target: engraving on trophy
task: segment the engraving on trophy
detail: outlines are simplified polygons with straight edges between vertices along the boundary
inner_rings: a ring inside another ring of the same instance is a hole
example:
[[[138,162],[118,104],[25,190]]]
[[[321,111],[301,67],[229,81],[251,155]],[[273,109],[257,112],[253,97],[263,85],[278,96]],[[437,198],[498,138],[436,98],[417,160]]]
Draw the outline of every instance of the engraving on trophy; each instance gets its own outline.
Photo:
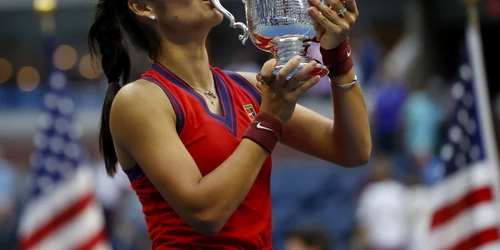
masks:
[[[243,29],[245,33],[239,37],[243,44],[250,37],[255,46],[262,50],[273,54],[277,62],[274,73],[277,74],[282,67],[292,58],[299,54],[302,58],[301,63],[297,69],[288,76],[290,77],[313,59],[306,55],[306,51],[309,44],[314,38],[315,34],[313,19],[309,15],[307,10],[310,6],[307,0],[244,0],[247,23],[248,27],[243,28],[235,25],[234,16],[222,6],[218,0],[211,0],[216,8],[230,20],[231,27]],[[318,64],[315,70],[311,72],[310,77],[317,75],[324,76],[328,74],[327,68],[323,64]]]

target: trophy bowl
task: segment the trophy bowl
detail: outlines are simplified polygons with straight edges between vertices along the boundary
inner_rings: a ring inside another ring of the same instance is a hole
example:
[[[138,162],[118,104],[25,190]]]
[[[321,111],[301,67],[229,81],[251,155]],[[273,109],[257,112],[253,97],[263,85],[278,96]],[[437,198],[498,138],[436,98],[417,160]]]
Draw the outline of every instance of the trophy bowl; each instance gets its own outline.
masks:
[[[239,22],[235,22],[234,16],[221,5],[219,0],[211,0],[214,7],[224,15],[230,22],[230,26],[234,28],[241,28],[245,34],[238,36],[243,45],[250,38],[254,45],[265,52],[272,53],[277,61],[273,73],[277,74],[291,58],[297,55],[301,56],[301,63],[287,78],[291,77],[313,59],[307,56],[306,51],[316,34],[314,27],[314,22],[307,11],[310,6],[307,0],[242,0],[245,5],[247,25]],[[315,69],[309,74],[309,78],[318,75],[321,77],[328,75],[328,70],[326,66],[318,63]]]

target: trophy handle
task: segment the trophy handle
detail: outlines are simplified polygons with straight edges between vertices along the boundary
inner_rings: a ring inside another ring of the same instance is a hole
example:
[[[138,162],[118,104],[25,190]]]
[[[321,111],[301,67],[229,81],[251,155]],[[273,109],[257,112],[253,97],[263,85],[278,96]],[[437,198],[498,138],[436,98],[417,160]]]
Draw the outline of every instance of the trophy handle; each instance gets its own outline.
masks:
[[[243,35],[239,35],[238,38],[242,43],[244,45],[248,39],[250,35],[248,28],[245,24],[240,22],[236,22],[234,16],[227,10],[222,6],[219,0],[211,0],[211,1],[215,8],[225,16],[230,22],[230,27],[233,28],[239,28],[243,30]],[[241,0],[244,2],[245,4],[245,0]]]

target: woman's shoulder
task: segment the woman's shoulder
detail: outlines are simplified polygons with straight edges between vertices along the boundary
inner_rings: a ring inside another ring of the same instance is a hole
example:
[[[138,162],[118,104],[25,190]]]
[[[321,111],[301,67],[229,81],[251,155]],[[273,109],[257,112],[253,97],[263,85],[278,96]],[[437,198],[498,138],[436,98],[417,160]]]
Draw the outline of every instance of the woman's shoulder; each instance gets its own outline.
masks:
[[[172,106],[167,96],[163,94],[161,89],[154,84],[145,80],[138,80],[125,85],[121,88],[116,95],[113,101],[110,114],[110,128],[114,138],[125,138],[135,131],[151,128],[152,124],[158,123],[166,125],[170,121],[175,130],[175,114]]]
[[[161,93],[160,88],[154,83],[145,79],[139,79],[129,83],[123,86],[118,92],[115,99],[124,99],[128,102],[129,101],[137,102],[150,100],[152,98],[159,98],[164,96]]]
[[[153,111],[157,109],[163,109],[167,108],[167,111],[171,110],[173,113],[173,109],[168,98],[157,85],[149,81],[142,79],[140,79],[127,84],[120,89],[114,99],[111,112],[114,113],[131,113],[136,112],[141,113]]]

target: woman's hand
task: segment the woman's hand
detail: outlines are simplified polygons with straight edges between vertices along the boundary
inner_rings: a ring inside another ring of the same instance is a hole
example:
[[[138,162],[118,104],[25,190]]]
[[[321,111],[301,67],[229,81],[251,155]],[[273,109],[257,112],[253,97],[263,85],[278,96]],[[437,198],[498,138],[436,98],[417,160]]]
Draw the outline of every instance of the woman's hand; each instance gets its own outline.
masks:
[[[266,62],[263,66],[261,72],[257,76],[257,87],[260,89],[262,98],[261,111],[274,116],[281,121],[283,125],[289,121],[295,109],[298,98],[305,92],[319,82],[320,78],[321,77],[317,76],[310,78],[309,73],[315,69],[317,62],[313,60],[296,73],[288,81],[287,78],[299,65],[301,61],[301,56],[297,56],[288,61],[286,65],[275,75],[272,73],[276,64],[276,60],[272,59]]]
[[[346,40],[359,14],[355,0],[324,0],[332,7],[328,7],[319,0],[309,0],[311,6],[308,10],[309,13],[315,21],[316,39],[319,41],[322,48],[328,50],[333,49],[337,47]]]

